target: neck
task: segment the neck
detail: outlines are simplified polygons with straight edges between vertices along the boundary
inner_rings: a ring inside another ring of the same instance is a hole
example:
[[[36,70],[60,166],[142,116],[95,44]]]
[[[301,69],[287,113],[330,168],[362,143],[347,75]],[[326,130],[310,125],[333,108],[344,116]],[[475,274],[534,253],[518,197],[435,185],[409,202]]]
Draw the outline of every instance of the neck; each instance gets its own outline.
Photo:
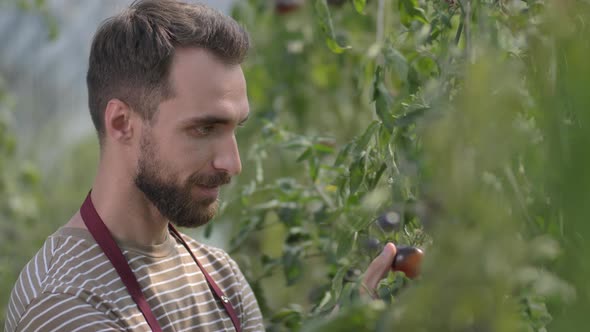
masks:
[[[129,177],[123,178],[118,178],[112,174],[105,174],[104,167],[99,167],[98,173],[93,185],[91,198],[96,210],[114,238],[118,240],[141,245],[151,245],[163,243],[166,238],[168,222],[137,187]]]

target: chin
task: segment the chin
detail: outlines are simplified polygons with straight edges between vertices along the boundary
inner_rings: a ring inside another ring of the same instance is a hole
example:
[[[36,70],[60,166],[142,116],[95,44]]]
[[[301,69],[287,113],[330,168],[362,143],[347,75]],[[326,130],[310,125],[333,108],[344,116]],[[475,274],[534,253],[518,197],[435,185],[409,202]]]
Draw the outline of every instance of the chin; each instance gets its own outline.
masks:
[[[181,227],[190,228],[196,228],[208,224],[213,218],[216,215],[218,206],[217,200],[213,200],[212,202],[206,202],[202,201],[195,202],[195,205],[199,207],[200,212],[191,216],[187,215],[175,220],[171,219],[172,223],[177,226]]]

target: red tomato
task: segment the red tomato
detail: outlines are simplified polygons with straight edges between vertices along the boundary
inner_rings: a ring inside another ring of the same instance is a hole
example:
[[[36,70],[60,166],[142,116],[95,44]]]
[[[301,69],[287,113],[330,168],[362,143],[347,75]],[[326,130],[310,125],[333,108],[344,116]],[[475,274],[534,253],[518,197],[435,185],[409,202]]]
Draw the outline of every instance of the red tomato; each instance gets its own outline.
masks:
[[[420,266],[424,253],[422,250],[416,247],[408,246],[397,246],[397,252],[393,262],[392,267],[395,271],[401,271],[405,273],[407,277],[412,279],[418,277],[420,270]]]
[[[296,10],[300,8],[303,3],[303,0],[275,0],[275,9],[277,13],[281,14],[285,14]]]

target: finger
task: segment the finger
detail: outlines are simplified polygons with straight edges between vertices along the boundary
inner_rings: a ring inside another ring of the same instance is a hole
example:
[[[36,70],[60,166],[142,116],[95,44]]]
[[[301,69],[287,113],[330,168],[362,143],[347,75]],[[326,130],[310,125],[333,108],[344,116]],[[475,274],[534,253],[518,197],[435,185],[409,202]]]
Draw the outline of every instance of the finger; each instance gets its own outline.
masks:
[[[360,288],[361,296],[367,293],[374,295],[377,286],[381,279],[385,277],[391,269],[392,264],[396,253],[396,246],[392,243],[387,243],[384,248],[380,255],[375,258],[368,267],[363,280],[363,285],[365,286]]]

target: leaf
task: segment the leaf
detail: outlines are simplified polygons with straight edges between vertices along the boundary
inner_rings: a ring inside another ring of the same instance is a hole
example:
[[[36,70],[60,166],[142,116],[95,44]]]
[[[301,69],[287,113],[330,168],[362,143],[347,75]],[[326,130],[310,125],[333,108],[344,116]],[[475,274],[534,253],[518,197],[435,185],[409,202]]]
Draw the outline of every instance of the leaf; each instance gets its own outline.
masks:
[[[355,194],[360,186],[363,182],[365,175],[365,163],[366,159],[364,155],[354,161],[351,165],[349,171],[349,175],[350,181],[349,185],[350,191],[350,195]]]
[[[400,79],[406,79],[408,74],[409,66],[406,57],[391,45],[384,48],[383,54],[387,65],[391,66],[395,71]]]
[[[328,37],[326,40],[326,43],[329,49],[333,52],[337,54],[340,54],[344,52],[345,50],[350,49],[351,49],[351,46],[345,46],[343,47],[338,44],[332,37]]]
[[[366,5],[366,0],[354,0],[353,3],[356,10],[359,14],[363,14],[364,9]]]
[[[289,231],[289,233],[285,241],[287,244],[292,245],[296,245],[296,244],[310,240],[311,236],[309,233],[300,227],[292,227]]]
[[[289,308],[284,308],[280,310],[271,317],[271,321],[275,323],[281,323],[290,330],[298,330],[302,322],[303,314],[302,309],[299,305],[293,304],[288,307]]]
[[[336,252],[336,256],[340,258],[341,257],[347,257],[353,248],[354,244],[354,238],[352,230],[340,230],[336,237],[337,247]]]
[[[334,163],[334,166],[338,166],[344,163],[344,162],[349,155],[353,145],[352,143],[347,143],[340,151]]]
[[[326,145],[321,143],[317,143],[312,145],[312,148],[316,151],[321,153],[330,154],[334,152],[334,148],[331,146]]]
[[[313,152],[313,151],[312,147],[308,147],[296,160],[296,162],[300,162],[308,159],[312,156]]]
[[[368,190],[370,191],[374,189],[379,181],[384,172],[387,168],[387,164],[384,162],[383,162],[380,167],[375,174],[375,175],[370,181],[368,184]]]
[[[388,150],[392,135],[392,131],[387,129],[382,124],[379,130],[379,134],[378,138],[379,142],[378,144],[379,150],[382,154],[383,153]]]
[[[355,142],[355,146],[354,153],[356,155],[360,154],[361,152],[365,150],[371,138],[372,138],[379,127],[380,123],[377,121],[373,121],[367,128],[361,137]]]
[[[316,0],[314,8],[315,8],[315,12],[318,18],[317,22],[322,30],[326,36],[326,43],[329,49],[333,52],[337,54],[343,53],[346,50],[352,48],[349,46],[342,46],[337,43],[336,39],[336,35],[334,30],[329,8],[326,0]]]
[[[355,231],[359,231],[363,229],[365,229],[375,220],[371,218],[357,218],[352,224],[352,226]]]
[[[239,249],[242,243],[250,236],[251,232],[257,228],[259,224],[263,222],[263,218],[255,215],[245,219],[241,221],[239,229],[238,234],[231,239],[230,244],[230,252],[232,252]]]
[[[317,157],[316,156],[312,156],[314,157],[310,158],[308,163],[309,169],[309,175],[313,182],[315,182],[317,179],[319,172],[319,161]]]
[[[383,123],[386,128],[390,131],[392,131],[394,127],[394,119],[391,113],[393,102],[393,98],[387,89],[383,80],[383,69],[380,65],[376,69],[374,78],[373,87],[373,99],[375,102],[375,107],[376,113],[379,118]]]
[[[207,239],[209,239],[211,236],[213,229],[213,224],[215,223],[207,223],[205,227],[204,233],[204,237]]]
[[[416,109],[406,113],[396,118],[394,124],[397,127],[405,127],[413,124],[421,117],[422,117],[425,112],[431,108],[429,107],[422,107],[417,109]]]
[[[336,273],[333,279],[332,278],[331,292],[332,294],[334,299],[338,299],[342,290],[343,284],[343,279],[349,267],[343,266]]]
[[[283,256],[283,269],[288,286],[295,284],[297,280],[301,277],[303,270],[303,266],[300,258],[301,252],[301,247],[297,246],[286,246]]]
[[[253,281],[255,282],[250,282],[251,288],[255,295],[261,311],[266,312],[270,311],[270,306],[269,308],[268,302],[264,293],[264,288],[262,287],[262,283],[259,281]]]
[[[300,211],[296,208],[288,206],[286,206],[278,208],[276,212],[280,220],[289,226],[293,226],[299,224],[298,211]]]
[[[340,305],[348,307],[354,303],[353,301],[355,293],[354,292],[359,290],[351,283],[346,283],[343,287],[339,301]]]
[[[28,186],[29,185],[34,185],[39,183],[41,178],[41,175],[39,171],[32,162],[26,162],[21,165],[20,174],[20,179],[21,183]]]
[[[402,24],[408,27],[413,20],[419,21],[423,23],[428,23],[428,19],[426,18],[424,10],[418,6],[417,0],[400,0],[399,3],[400,16]]]

